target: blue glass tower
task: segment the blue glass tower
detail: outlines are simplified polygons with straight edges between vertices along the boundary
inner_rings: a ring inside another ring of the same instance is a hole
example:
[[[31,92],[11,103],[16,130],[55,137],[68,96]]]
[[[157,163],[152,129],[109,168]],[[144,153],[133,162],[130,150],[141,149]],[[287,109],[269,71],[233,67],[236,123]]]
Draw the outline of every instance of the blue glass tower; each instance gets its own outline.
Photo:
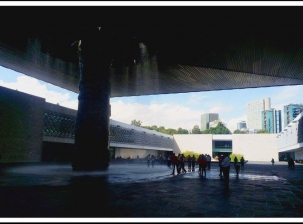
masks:
[[[273,108],[272,108],[269,110],[262,111],[262,129],[264,129],[268,131],[270,133],[280,133],[282,128],[281,119],[281,110],[277,110]]]
[[[284,127],[285,127],[291,122],[302,112],[303,112],[303,104],[291,104],[284,106]]]

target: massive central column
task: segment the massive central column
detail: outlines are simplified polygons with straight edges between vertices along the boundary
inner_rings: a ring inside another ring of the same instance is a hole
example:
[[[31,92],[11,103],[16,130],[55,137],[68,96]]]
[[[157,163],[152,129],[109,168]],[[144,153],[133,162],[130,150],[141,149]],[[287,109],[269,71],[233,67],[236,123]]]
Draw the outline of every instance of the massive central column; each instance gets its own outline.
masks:
[[[75,148],[73,152],[72,166],[74,170],[103,170],[108,168],[109,164],[109,140],[110,94],[110,68],[112,59],[110,52],[110,44],[103,42],[101,30],[97,28],[89,35],[88,35],[79,42],[78,52],[79,56],[80,75],[79,90],[79,94],[78,98],[79,102],[76,121],[75,136]]]

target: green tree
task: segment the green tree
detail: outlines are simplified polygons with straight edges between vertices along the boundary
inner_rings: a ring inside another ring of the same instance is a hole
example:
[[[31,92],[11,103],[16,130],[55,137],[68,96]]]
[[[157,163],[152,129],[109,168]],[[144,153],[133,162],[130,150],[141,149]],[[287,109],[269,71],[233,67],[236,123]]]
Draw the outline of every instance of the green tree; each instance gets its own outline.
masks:
[[[192,130],[192,134],[201,134],[201,133],[200,129],[198,125],[194,125],[193,129]]]
[[[156,125],[152,125],[154,126],[151,126],[151,130],[153,130],[158,131],[158,127]]]
[[[229,155],[231,162],[234,162],[235,157],[237,157],[239,163],[241,158],[241,157],[246,158],[242,155],[244,154],[239,154],[233,153]]]
[[[132,120],[131,123],[131,125],[135,125],[136,126],[141,127],[142,123],[139,119],[138,121],[136,120]]]
[[[269,134],[268,130],[264,129],[260,129],[262,130],[258,130],[257,133],[258,134]]]
[[[236,130],[232,133],[237,134],[246,134],[246,132],[242,131],[241,131],[237,129],[238,130]]]
[[[189,154],[191,156],[191,158],[194,154],[196,158],[196,162],[199,156],[199,153],[198,153],[191,151],[186,150],[186,151],[180,153],[183,154],[184,154],[184,156],[186,159],[186,161]]]
[[[189,134],[188,130],[184,129],[183,130],[180,126],[177,131],[177,134]]]
[[[166,129],[167,134],[172,135],[177,134],[177,130],[170,128],[168,129]]]
[[[164,126],[160,126],[158,129],[158,132],[165,133],[165,127]]]
[[[143,123],[140,121],[133,120],[132,123],[132,125],[138,124],[135,126],[137,126],[147,129],[156,131],[162,133],[171,135],[178,134],[188,134],[188,130],[180,128],[178,130],[170,128],[167,129],[166,130],[164,126],[157,127],[156,125],[150,126],[140,126],[138,125]]]
[[[207,129],[202,132],[202,134],[231,134],[231,131],[227,128],[225,126],[222,122],[219,122],[217,126],[214,128]]]

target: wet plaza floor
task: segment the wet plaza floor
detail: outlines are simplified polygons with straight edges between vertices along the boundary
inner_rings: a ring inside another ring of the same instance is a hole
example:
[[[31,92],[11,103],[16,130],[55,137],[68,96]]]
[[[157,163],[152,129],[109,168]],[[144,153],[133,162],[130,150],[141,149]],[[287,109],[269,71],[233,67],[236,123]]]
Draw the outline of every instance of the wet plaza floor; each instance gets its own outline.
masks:
[[[303,218],[303,166],[299,163],[294,170],[288,170],[286,162],[278,162],[273,166],[268,162],[247,162],[244,171],[240,171],[239,177],[236,177],[235,170],[231,167],[229,183],[219,176],[219,168],[217,163],[213,163],[211,169],[207,171],[206,178],[200,177],[197,171],[178,175],[171,175],[172,169],[164,165],[157,164],[153,167],[143,163],[113,163],[107,171],[86,172],[72,171],[70,164],[43,164],[3,167],[0,171],[0,217],[91,217],[116,218],[121,217],[132,218],[185,218],[189,217],[210,218],[222,218],[226,217],[243,218]]]

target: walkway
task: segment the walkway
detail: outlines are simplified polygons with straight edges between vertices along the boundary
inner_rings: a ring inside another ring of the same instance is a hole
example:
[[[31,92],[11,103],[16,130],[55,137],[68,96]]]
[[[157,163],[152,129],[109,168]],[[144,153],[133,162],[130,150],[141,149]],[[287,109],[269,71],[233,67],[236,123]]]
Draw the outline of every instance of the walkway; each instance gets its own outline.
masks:
[[[232,166],[229,184],[225,184],[224,180],[220,179],[218,165],[213,163],[211,170],[207,172],[207,178],[200,178],[197,172],[188,173],[175,176],[170,175],[171,169],[164,165],[157,165],[148,168],[146,164],[111,164],[107,172],[73,172],[69,164],[61,165],[57,164],[17,166],[0,169],[0,217],[119,217],[133,218],[162,217],[170,218],[175,217],[207,217],[211,218],[226,217],[243,217],[247,218],[260,217],[280,217],[284,218],[303,217],[303,165],[296,165],[295,170],[288,170],[286,162],[277,162],[273,167],[270,163],[256,162],[247,162],[245,170],[240,172],[239,178],[235,176],[235,171]]]

